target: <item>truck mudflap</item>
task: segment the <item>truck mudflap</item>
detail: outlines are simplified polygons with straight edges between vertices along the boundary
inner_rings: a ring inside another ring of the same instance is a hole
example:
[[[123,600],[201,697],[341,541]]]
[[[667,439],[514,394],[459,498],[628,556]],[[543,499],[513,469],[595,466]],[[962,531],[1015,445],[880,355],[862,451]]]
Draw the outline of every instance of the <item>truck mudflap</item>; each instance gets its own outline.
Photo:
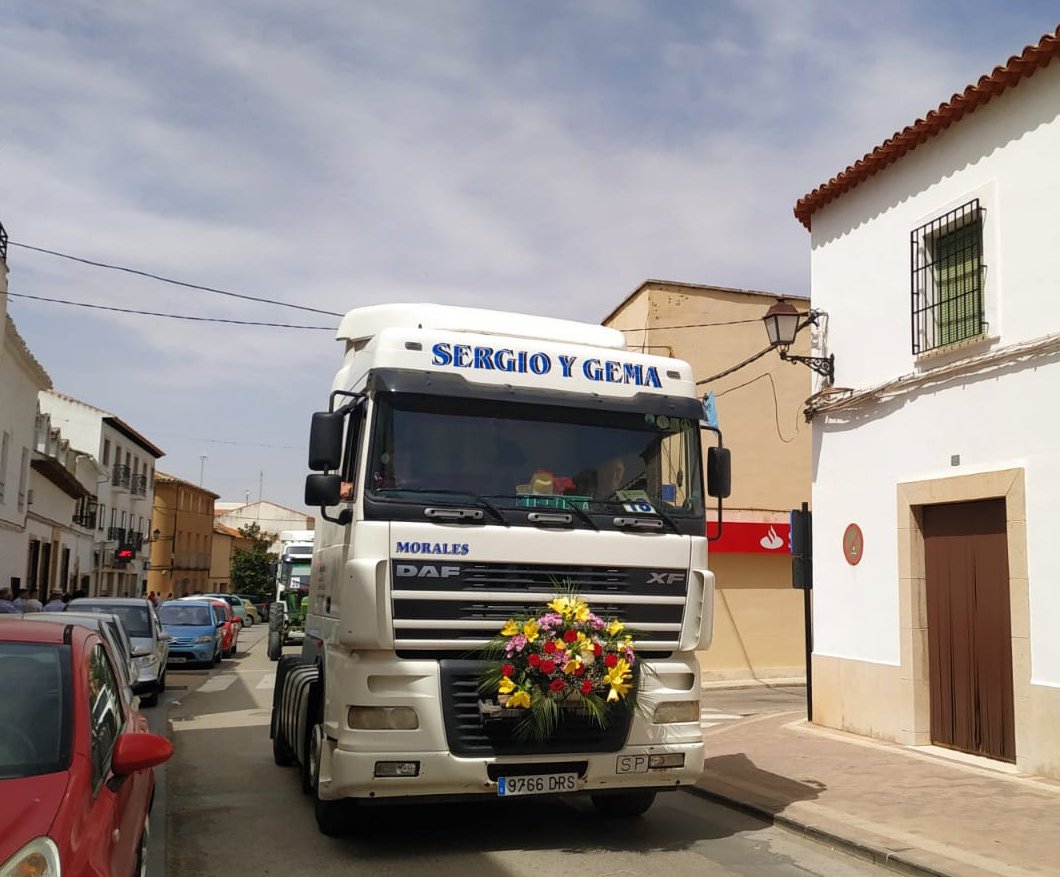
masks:
[[[280,659],[277,668],[270,725],[270,736],[273,741],[275,759],[278,764],[306,763],[307,730],[310,702],[319,683],[320,671],[318,665],[306,665],[296,656],[285,656]]]

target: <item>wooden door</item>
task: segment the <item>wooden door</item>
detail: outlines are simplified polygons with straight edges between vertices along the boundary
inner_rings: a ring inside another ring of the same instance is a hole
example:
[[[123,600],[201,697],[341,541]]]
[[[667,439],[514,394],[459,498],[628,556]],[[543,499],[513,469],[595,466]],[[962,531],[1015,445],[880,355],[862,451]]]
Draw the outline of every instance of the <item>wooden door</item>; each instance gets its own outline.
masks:
[[[1001,499],[929,506],[923,508],[932,742],[942,746],[1014,763],[1015,753],[1011,637],[1005,501]]]

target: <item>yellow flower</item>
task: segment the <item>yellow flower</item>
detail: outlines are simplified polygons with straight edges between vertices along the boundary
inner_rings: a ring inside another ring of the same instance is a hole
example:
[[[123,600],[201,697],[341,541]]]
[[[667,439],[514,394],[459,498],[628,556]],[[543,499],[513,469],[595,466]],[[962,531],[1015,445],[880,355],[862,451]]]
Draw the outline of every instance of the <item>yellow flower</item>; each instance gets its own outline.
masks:
[[[530,619],[522,626],[522,632],[528,642],[533,642],[538,638],[539,628],[537,621],[534,619]]]
[[[517,622],[513,618],[509,618],[507,622],[501,631],[501,635],[510,637],[514,636],[520,632],[520,628]]]
[[[563,670],[564,674],[570,675],[576,673],[577,669],[581,666],[581,661],[575,658],[570,660],[564,665]]]
[[[623,659],[619,659],[618,663],[605,674],[603,681],[611,687],[607,697],[607,702],[615,702],[626,695],[632,687],[630,680],[632,675],[630,665]]]
[[[507,703],[508,708],[530,708],[530,696],[526,691],[520,690],[512,694]]]
[[[616,636],[624,630],[625,626],[621,621],[613,620],[607,625],[606,630],[609,635]]]
[[[498,692],[501,694],[510,694],[515,688],[515,684],[509,677],[505,676],[500,680],[498,687]]]
[[[549,603],[548,607],[563,617],[565,621],[575,620],[581,622],[587,621],[590,613],[589,606],[585,601],[575,597],[564,597],[556,598]]]

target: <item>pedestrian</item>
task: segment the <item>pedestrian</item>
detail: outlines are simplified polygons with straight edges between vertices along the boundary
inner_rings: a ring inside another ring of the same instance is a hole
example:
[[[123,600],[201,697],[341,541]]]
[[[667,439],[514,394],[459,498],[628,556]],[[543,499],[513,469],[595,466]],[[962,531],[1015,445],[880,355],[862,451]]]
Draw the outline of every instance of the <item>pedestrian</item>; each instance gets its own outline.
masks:
[[[173,600],[174,598],[173,596],[173,592],[169,592],[166,598],[164,599],[168,602]]]
[[[48,602],[43,607],[43,611],[48,612],[61,612],[65,610],[66,606],[63,593],[54,589],[50,594]]]
[[[24,613],[39,612],[43,611],[43,605],[38,599],[31,597],[23,598],[21,611]]]
[[[14,604],[12,588],[4,587],[0,589],[0,614],[16,614],[20,611]]]

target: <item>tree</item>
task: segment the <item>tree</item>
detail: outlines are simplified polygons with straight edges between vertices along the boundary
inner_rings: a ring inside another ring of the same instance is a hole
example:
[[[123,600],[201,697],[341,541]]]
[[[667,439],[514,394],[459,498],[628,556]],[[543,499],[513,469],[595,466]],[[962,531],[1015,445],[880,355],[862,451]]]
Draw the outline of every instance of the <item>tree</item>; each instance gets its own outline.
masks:
[[[275,563],[278,555],[267,550],[275,540],[275,535],[263,532],[257,522],[239,528],[240,534],[251,543],[251,548],[237,548],[233,553],[230,572],[230,577],[233,592],[256,595],[272,599],[274,575],[271,565]]]

